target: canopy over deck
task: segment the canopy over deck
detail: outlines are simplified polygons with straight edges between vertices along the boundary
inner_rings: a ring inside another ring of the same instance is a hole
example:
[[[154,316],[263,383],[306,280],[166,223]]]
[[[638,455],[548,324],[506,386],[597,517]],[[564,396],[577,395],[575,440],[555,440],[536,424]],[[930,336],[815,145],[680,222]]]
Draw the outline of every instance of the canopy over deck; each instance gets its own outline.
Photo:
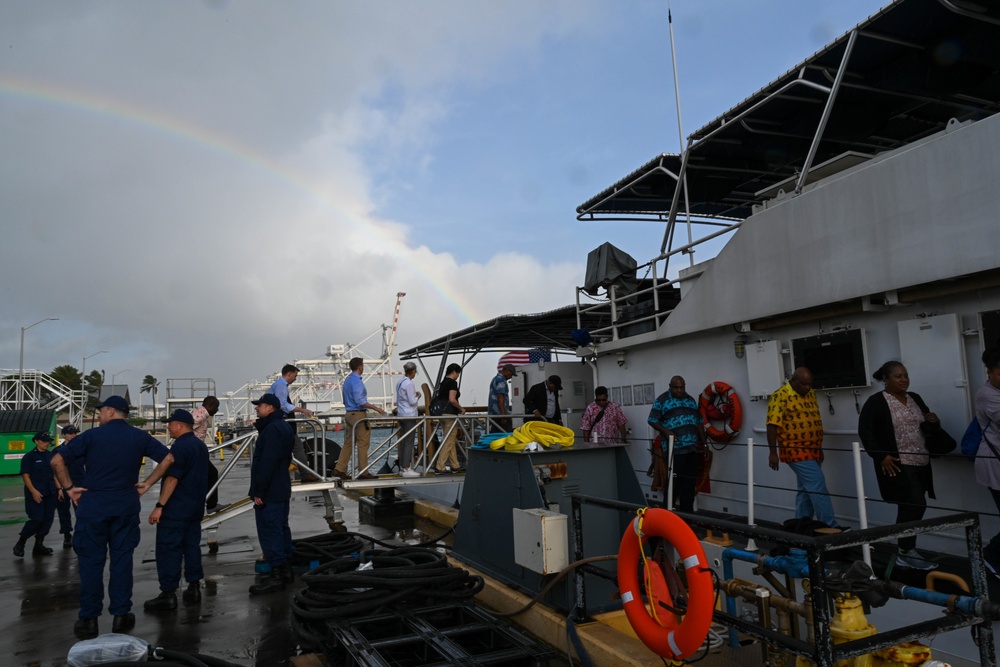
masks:
[[[897,0],[691,135],[686,168],[690,213],[696,217],[741,220],[751,216],[752,206],[774,196],[781,189],[792,191],[804,169],[812,180],[943,130],[950,120],[979,120],[997,112],[1000,98],[1000,4],[981,0]],[[661,154],[578,207],[578,220],[667,218],[682,168],[682,155]]]

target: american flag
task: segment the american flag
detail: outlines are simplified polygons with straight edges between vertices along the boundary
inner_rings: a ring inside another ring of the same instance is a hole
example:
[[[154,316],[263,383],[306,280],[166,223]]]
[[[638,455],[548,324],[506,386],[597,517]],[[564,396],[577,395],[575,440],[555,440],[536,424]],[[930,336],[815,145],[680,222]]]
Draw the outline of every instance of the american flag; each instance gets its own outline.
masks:
[[[511,364],[517,366],[523,366],[542,361],[548,362],[551,361],[551,354],[549,350],[538,348],[534,349],[510,352],[501,357],[497,366],[498,372],[505,364]]]

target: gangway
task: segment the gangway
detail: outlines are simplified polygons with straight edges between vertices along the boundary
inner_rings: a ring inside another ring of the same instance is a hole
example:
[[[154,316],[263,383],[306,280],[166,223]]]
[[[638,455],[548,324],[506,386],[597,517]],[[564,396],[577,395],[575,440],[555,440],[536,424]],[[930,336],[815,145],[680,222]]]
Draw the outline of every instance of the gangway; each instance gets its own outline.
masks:
[[[388,412],[392,411],[395,401],[393,378],[402,374],[392,369],[392,358],[404,292],[397,292],[392,325],[383,324],[358,343],[334,344],[329,345],[323,358],[295,358],[291,363],[300,369],[297,380],[289,387],[290,401],[297,405],[304,405],[323,416],[343,420],[342,385],[351,372],[349,365],[350,359],[357,357],[364,361],[365,371],[363,376],[371,403],[379,405]],[[281,373],[276,371],[262,380],[251,380],[236,390],[219,396],[226,424],[253,423],[254,411],[251,402],[267,391]],[[378,355],[373,354],[363,348],[380,335],[381,349]]]
[[[78,426],[82,424],[83,409],[86,399],[86,391],[76,390],[70,388],[43,372],[32,369],[0,369],[0,410],[29,409],[52,409],[58,413],[66,412],[70,422]]]

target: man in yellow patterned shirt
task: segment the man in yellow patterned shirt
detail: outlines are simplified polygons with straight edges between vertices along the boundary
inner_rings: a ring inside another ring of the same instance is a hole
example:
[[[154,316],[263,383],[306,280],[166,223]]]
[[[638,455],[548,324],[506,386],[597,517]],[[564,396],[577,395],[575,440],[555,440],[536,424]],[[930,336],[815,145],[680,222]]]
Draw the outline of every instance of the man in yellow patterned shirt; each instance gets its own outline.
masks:
[[[823,434],[823,425],[815,394],[812,388],[813,376],[808,368],[798,367],[789,381],[771,395],[768,406],[767,419],[767,438],[770,451],[769,466],[776,472],[779,468],[779,460],[789,466],[797,477],[796,518],[815,518],[831,527],[839,527],[821,467],[824,456],[822,448]]]

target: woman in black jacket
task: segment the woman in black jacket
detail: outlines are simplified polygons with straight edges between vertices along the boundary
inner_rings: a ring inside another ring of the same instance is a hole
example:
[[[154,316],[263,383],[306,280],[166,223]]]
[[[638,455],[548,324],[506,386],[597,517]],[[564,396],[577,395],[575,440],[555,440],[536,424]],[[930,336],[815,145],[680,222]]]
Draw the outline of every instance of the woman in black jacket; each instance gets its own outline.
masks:
[[[873,374],[874,379],[884,382],[884,390],[873,395],[866,401],[859,418],[858,433],[864,447],[873,460],[879,489],[884,500],[897,505],[897,523],[921,520],[926,510],[926,495],[935,499],[930,460],[921,426],[925,422],[935,426],[939,421],[937,415],[930,411],[919,395],[908,391],[909,378],[905,367],[899,361],[888,361]],[[915,549],[916,537],[912,536],[898,540],[898,553],[896,562],[899,566],[925,570],[936,569],[937,564],[927,560]]]

